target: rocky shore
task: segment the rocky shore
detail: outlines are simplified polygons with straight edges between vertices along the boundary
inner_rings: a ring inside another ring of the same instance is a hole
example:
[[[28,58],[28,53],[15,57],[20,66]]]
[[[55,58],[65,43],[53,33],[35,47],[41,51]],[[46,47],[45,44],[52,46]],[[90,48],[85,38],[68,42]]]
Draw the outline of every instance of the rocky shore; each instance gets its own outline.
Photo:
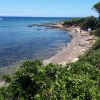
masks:
[[[77,27],[72,26],[74,27],[69,27],[67,28],[60,24],[56,24],[58,25],[52,25],[52,27],[62,28],[66,30],[66,31],[70,31],[71,34],[73,38],[72,38],[71,42],[66,45],[68,46],[63,47],[61,51],[60,51],[55,55],[52,57],[48,59],[43,61],[45,65],[46,64],[52,63],[55,64],[60,64],[65,65],[67,63],[71,62],[75,62],[79,60],[79,56],[85,53],[86,51],[90,49],[95,42],[96,38],[95,36],[89,34],[89,32],[81,30],[79,29],[81,28]]]
[[[43,27],[44,25],[44,27],[57,28],[62,28],[64,27],[60,24],[52,24],[49,23],[45,24],[34,24],[27,26],[30,27],[35,27],[33,26]]]

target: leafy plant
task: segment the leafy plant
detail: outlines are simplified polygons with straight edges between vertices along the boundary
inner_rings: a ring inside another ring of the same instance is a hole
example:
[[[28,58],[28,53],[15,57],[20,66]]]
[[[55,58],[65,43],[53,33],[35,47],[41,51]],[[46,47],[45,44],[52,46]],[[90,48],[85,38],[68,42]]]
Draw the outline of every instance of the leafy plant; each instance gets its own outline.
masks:
[[[92,7],[99,13],[99,20],[100,18],[100,2],[99,2],[97,3]]]

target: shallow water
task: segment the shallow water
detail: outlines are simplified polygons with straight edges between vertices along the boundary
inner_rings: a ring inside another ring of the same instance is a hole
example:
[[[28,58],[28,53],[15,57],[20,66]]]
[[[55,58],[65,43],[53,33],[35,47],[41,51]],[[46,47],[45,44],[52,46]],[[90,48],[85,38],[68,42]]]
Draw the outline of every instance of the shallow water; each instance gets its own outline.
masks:
[[[26,27],[32,24],[39,24],[52,23],[56,23],[68,18],[40,18],[22,17],[3,17],[1,18],[0,19],[0,66],[7,66],[12,65],[22,60],[31,59],[41,59],[39,60],[47,59],[52,56],[56,54],[63,46],[71,40],[71,37],[69,33],[63,30],[59,29],[55,29],[44,27],[37,27],[39,26],[31,27]]]

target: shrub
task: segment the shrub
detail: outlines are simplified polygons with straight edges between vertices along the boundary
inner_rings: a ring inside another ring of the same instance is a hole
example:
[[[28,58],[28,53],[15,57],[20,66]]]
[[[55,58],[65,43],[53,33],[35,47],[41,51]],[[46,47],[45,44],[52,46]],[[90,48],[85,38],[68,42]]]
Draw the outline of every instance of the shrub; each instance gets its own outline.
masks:
[[[72,25],[77,26],[84,20],[84,19],[85,18],[73,18],[69,20],[65,20],[63,25],[66,26],[74,26]]]
[[[100,28],[100,20],[97,20],[96,24],[94,28],[95,30],[99,28]]]
[[[100,28],[99,28],[95,30],[94,30],[90,33],[91,35],[100,36]]]
[[[99,98],[100,88],[99,90],[99,85],[100,79],[99,81],[100,74],[100,70],[96,67],[95,67],[96,65],[99,61],[95,55],[94,51],[92,54],[96,60],[91,61],[92,59],[91,55],[89,54],[88,53],[87,59],[81,58],[78,62],[66,65],[66,67],[62,67],[61,65],[56,65],[50,64],[46,66],[43,65],[42,62],[38,61],[28,61],[24,62],[22,66],[20,66],[19,70],[12,76],[11,81],[7,87],[3,88],[0,89],[0,93],[2,100],[7,100],[12,99],[16,100],[20,99],[25,100],[32,100],[36,99],[37,100],[42,99],[46,99],[50,100],[53,99],[70,100],[75,99],[90,100]]]
[[[95,26],[97,19],[95,17],[91,16],[92,17],[88,17],[83,20],[80,25],[82,29],[87,30],[89,28],[91,28],[93,30]]]
[[[3,75],[2,78],[4,80],[8,83],[11,82],[11,77],[8,75]]]

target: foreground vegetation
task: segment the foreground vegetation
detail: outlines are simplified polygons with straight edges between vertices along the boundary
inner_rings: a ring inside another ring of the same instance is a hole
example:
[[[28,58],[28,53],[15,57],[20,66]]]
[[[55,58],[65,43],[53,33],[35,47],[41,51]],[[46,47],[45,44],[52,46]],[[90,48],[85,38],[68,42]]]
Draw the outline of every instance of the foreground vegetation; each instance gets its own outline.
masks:
[[[98,39],[97,39],[96,43],[93,46],[85,55],[81,56],[78,62],[74,63],[67,64],[66,66],[50,64],[48,65],[43,65],[43,63],[42,62],[37,60],[35,61],[29,61],[23,62],[23,64],[18,69],[15,74],[11,75],[7,75],[3,76],[3,78],[6,82],[6,85],[1,87],[0,90],[0,100],[100,100],[100,20],[95,18],[96,17],[89,17],[85,18],[78,18],[73,19],[70,21],[65,21],[64,23],[65,27],[67,24],[68,26],[77,25],[81,27],[83,29],[91,28],[93,30],[91,33],[91,34],[96,35]]]

